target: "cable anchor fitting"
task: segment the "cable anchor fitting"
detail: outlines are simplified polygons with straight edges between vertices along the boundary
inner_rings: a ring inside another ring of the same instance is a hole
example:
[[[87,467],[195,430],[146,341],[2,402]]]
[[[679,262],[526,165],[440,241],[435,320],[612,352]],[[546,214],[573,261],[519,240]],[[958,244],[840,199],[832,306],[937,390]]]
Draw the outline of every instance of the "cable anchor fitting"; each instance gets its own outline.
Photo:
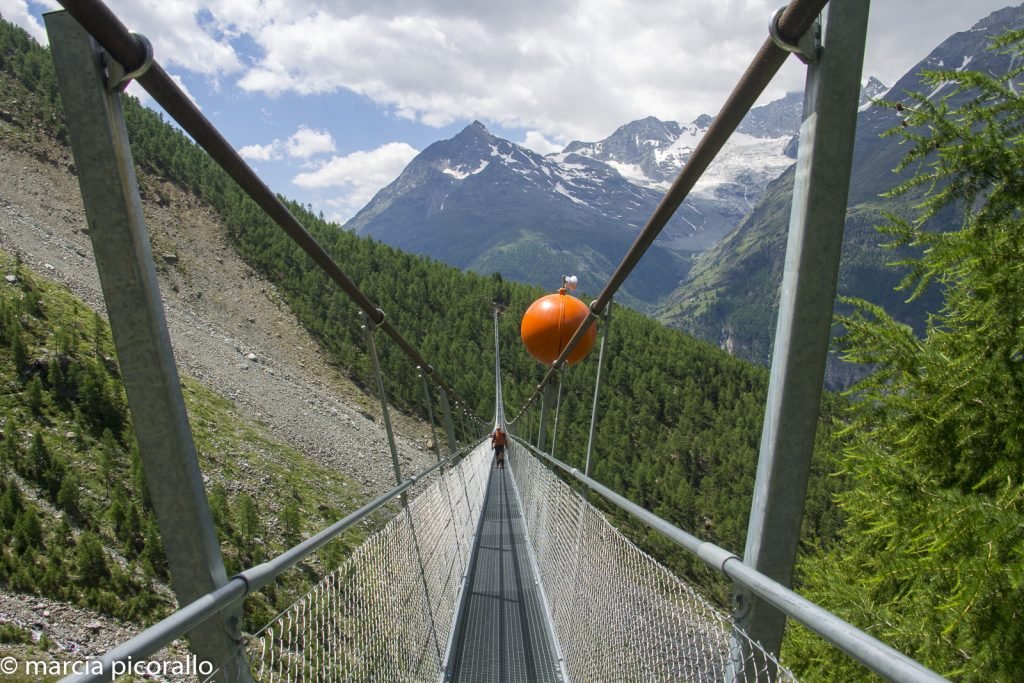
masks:
[[[780,7],[772,16],[769,23],[769,36],[774,44],[785,51],[793,53],[805,64],[815,63],[819,60],[821,48],[820,35],[821,21],[816,19],[809,30],[794,43],[786,40],[780,33],[779,22],[786,7]]]
[[[374,319],[369,313],[363,311],[364,324],[362,327],[372,333],[376,331],[384,322],[386,317],[384,312],[381,308],[377,308],[375,312],[379,314],[379,321]]]
[[[145,74],[150,68],[154,62],[154,52],[152,44],[144,35],[137,33],[131,33],[144,48],[145,56],[141,64],[131,71],[126,71],[125,67],[108,53],[103,56],[107,73],[106,87],[113,92],[123,92],[132,81]]]

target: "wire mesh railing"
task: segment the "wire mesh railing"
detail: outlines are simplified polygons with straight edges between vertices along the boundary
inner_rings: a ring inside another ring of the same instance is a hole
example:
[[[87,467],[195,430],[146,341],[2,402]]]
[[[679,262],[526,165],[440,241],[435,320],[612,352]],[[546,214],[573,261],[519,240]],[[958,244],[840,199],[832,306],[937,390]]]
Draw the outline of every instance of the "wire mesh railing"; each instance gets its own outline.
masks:
[[[755,681],[796,680],[783,666],[767,668],[762,664],[770,655],[733,662],[730,637],[736,636],[731,620],[688,585],[634,545],[599,512],[518,443],[511,443],[508,459],[555,628],[570,679],[578,681],[703,681],[726,680]],[[753,642],[746,652],[759,649]]]
[[[256,681],[436,681],[443,671],[447,639],[452,627],[462,581],[472,548],[472,536],[480,516],[490,462],[490,450],[482,443],[464,461],[437,476],[434,482],[380,530],[373,534],[341,565],[260,632],[250,643],[249,656]]]

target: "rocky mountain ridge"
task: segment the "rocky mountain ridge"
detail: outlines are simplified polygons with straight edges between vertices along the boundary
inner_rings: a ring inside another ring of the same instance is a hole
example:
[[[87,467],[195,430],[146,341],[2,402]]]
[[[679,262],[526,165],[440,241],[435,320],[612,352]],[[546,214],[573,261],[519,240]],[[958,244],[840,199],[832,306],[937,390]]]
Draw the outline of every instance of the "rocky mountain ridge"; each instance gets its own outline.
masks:
[[[544,285],[571,269],[592,289],[605,282],[713,120],[704,115],[688,125],[650,117],[624,125],[601,142],[572,142],[560,153],[543,156],[491,134],[480,122],[473,122],[452,139],[435,142],[417,156],[394,182],[384,188],[345,227],[393,245],[481,273],[499,272],[510,279]],[[692,255],[713,246],[742,219],[769,181],[793,163],[793,138],[799,126],[799,94],[793,94],[752,111],[743,133],[738,132],[665,229],[645,259],[646,268],[625,283],[625,300],[642,309],[651,306],[686,277]]]

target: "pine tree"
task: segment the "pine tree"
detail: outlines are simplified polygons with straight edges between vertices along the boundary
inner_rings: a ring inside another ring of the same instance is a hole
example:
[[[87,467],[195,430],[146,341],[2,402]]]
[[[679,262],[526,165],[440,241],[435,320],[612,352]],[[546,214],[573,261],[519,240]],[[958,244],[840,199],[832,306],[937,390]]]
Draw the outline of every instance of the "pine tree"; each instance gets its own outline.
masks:
[[[56,497],[56,503],[70,516],[77,519],[81,515],[80,504],[80,495],[79,490],[80,484],[78,476],[73,472],[68,472],[61,478],[59,488]]]
[[[41,523],[34,506],[28,506],[19,513],[14,525],[14,548],[18,553],[24,555],[29,549],[37,549],[42,545],[43,533]],[[31,564],[26,561],[26,565]]]
[[[10,348],[16,372],[20,374],[24,372],[27,367],[28,353],[20,328],[20,326],[15,325],[9,333],[10,339]]]
[[[946,676],[967,681],[1016,680],[1024,668],[1024,502],[1024,198],[1024,99],[1017,92],[1023,67],[1018,67],[1004,79],[969,71],[943,71],[926,75],[927,85],[952,82],[951,95],[938,103],[918,95],[906,114],[906,127],[898,130],[912,146],[903,167],[916,166],[918,175],[894,191],[931,190],[913,220],[892,217],[884,230],[896,244],[916,247],[920,256],[903,264],[909,268],[904,284],[917,297],[933,286],[940,287],[945,303],[929,320],[923,339],[870,303],[851,300],[856,312],[846,320],[845,358],[876,368],[856,389],[849,409],[844,469],[854,485],[837,499],[850,520],[838,549],[804,565],[811,597]],[[865,676],[863,670],[813,638],[797,635],[788,657],[807,679],[852,680]],[[934,233],[925,229],[930,216],[954,206],[965,212],[964,226],[958,232]],[[1004,35],[994,46],[1024,57],[1024,31]]]
[[[110,573],[102,543],[97,535],[89,531],[84,531],[78,539],[76,553],[76,567],[78,571],[80,585],[87,587],[94,587],[102,585],[104,579],[109,578]]]
[[[4,431],[2,443],[0,443],[0,472],[6,475],[7,469],[9,467],[16,470],[20,468],[21,454],[18,433],[18,426],[17,421],[14,415],[9,415],[4,426]]]
[[[45,474],[51,467],[51,457],[48,449],[45,444],[41,431],[36,430],[33,435],[32,444],[30,454],[30,465],[31,469],[29,475],[37,482],[43,482]]]
[[[294,500],[289,500],[281,512],[282,536],[286,546],[291,547],[298,544],[301,539],[301,518],[299,509]]]
[[[42,381],[38,375],[34,375],[28,383],[26,387],[26,398],[28,406],[34,414],[41,415],[44,402]]]
[[[261,533],[261,525],[257,507],[255,501],[249,493],[243,493],[239,500],[237,516],[237,525],[241,538],[241,548],[250,561],[259,561],[256,539]]]

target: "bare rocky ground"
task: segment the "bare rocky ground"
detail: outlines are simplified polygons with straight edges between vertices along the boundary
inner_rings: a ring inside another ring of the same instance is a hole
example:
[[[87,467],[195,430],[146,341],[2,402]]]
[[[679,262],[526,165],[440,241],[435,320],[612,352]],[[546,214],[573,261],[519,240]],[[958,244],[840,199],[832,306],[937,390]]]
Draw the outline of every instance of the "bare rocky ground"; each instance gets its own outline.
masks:
[[[273,285],[261,278],[236,255],[214,213],[173,184],[159,179],[141,178],[144,207],[170,333],[180,373],[191,376],[236,404],[241,414],[265,424],[274,436],[322,465],[340,470],[360,483],[367,494],[377,494],[395,485],[378,399],[366,396],[329,364],[316,343],[292,315]],[[30,154],[8,148],[0,129],[0,248],[19,255],[33,270],[63,284],[97,311],[103,311],[102,295],[70,152],[42,141]],[[82,656],[103,652],[131,631],[104,617],[41,599],[0,591],[0,621],[46,625],[33,628],[54,641],[73,643]],[[392,411],[404,471],[411,473],[427,467],[434,457],[427,447],[430,426]]]

